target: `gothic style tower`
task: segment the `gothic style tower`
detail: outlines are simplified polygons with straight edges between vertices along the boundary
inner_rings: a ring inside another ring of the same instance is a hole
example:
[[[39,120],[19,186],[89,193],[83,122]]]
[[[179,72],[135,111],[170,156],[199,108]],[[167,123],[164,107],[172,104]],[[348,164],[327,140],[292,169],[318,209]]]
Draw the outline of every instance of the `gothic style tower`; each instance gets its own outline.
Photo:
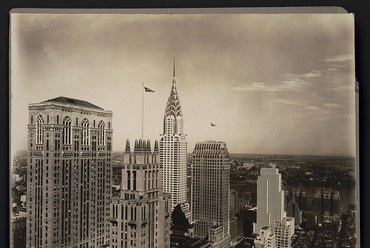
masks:
[[[59,97],[50,100],[29,105],[27,190],[27,240],[26,247],[31,248],[58,247],[71,248],[104,247],[109,246],[110,226],[109,212],[110,208],[111,184],[111,162],[113,131],[112,126],[112,112],[105,110],[86,101],[64,97]]]
[[[183,211],[186,213],[187,217],[190,217],[189,205],[186,201],[187,179],[187,149],[186,134],[184,134],[184,126],[183,115],[181,109],[180,101],[177,92],[175,74],[175,65],[174,63],[172,88],[168,100],[165,111],[163,133],[161,136],[160,145],[160,161],[163,168],[162,173],[163,191],[171,194],[171,212],[176,205],[180,204]]]
[[[170,248],[170,207],[169,194],[164,194],[161,185],[161,167],[159,163],[159,155],[158,142],[155,140],[154,151],[151,150],[150,141],[140,140],[135,140],[135,147],[131,152],[129,139],[126,142],[126,147],[123,159],[121,190],[120,197],[112,199],[111,208],[111,248],[124,247],[163,248]]]

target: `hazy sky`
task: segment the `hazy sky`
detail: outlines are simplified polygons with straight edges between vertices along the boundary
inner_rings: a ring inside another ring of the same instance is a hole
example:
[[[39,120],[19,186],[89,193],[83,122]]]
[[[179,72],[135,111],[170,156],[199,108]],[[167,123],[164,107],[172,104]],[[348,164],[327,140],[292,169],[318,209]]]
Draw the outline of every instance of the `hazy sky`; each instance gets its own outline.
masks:
[[[190,14],[157,15],[117,14],[11,14],[11,106],[12,150],[26,149],[27,141],[28,104],[62,96],[85,100],[113,112],[113,126],[114,132],[113,151],[120,151],[124,149],[126,139],[134,140],[141,137],[142,82],[156,93],[145,93],[144,139],[158,140],[162,132],[164,111],[171,88],[174,58],[176,58],[176,81],[183,112],[188,143],[188,152],[192,151],[196,142],[207,140],[224,140],[232,153],[270,154],[355,155],[354,82],[354,47],[353,20],[351,15],[307,14],[268,14],[264,15],[248,14]],[[210,122],[216,123],[216,127],[211,127]]]

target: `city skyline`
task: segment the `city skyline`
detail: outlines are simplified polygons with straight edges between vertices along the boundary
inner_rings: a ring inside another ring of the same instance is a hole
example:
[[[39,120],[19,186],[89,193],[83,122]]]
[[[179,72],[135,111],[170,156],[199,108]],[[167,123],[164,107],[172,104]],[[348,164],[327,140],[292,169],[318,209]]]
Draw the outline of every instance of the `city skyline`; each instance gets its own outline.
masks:
[[[113,142],[113,151],[124,151],[126,139],[133,140],[141,135],[142,84],[156,92],[145,93],[144,128],[144,139],[159,140],[163,127],[163,115],[172,81],[173,60],[176,59],[176,80],[184,118],[184,132],[187,136],[189,154],[197,141],[220,140],[227,142],[230,153],[270,154],[333,155],[355,156],[355,130],[353,17],[346,14],[264,15],[240,14],[235,15],[221,14],[204,15],[198,14],[153,15],[87,14],[27,14],[13,13],[11,17],[11,96],[12,152],[27,149],[27,105],[62,96],[84,100],[103,108],[112,110],[114,115],[113,128],[115,135]],[[217,124],[211,128],[211,122]]]

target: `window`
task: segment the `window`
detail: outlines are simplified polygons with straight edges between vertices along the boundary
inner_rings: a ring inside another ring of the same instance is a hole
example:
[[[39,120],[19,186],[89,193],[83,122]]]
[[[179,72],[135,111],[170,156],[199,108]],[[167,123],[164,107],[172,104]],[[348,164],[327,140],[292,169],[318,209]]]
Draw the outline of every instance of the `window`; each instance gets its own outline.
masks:
[[[127,171],[127,189],[130,190],[130,171]]]
[[[64,126],[63,133],[63,144],[65,144],[70,145],[71,143],[71,119],[69,117],[65,117],[63,122]]]
[[[105,133],[104,135],[105,123],[102,121],[100,121],[98,128],[98,145],[105,145]]]
[[[42,144],[43,142],[44,132],[43,128],[44,120],[42,116],[41,115],[37,117],[36,135],[36,144]]]
[[[85,118],[82,122],[82,145],[88,145],[89,143],[89,121]]]
[[[133,171],[133,190],[136,190],[136,171]]]

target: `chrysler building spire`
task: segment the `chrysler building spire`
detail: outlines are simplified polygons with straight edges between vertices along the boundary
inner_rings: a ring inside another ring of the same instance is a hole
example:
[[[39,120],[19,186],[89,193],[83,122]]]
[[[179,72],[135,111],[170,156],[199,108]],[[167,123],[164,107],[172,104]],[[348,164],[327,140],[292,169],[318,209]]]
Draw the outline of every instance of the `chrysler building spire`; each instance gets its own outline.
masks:
[[[173,80],[170,95],[168,99],[165,111],[164,122],[164,133],[182,133],[183,131],[183,118],[182,120],[183,115],[182,112],[179,98],[176,87],[175,68],[175,62],[174,60],[173,76]]]
[[[174,60],[173,73],[173,78],[175,78],[175,58]]]
[[[190,214],[189,205],[187,201],[187,149],[186,134],[184,134],[184,124],[179,97],[176,89],[175,66],[175,62],[174,60],[173,75],[173,79],[169,98],[166,105],[163,123],[163,134],[161,134],[160,147],[160,157],[162,168],[162,183],[164,192],[171,194],[171,210],[179,204],[187,217],[190,218]]]

